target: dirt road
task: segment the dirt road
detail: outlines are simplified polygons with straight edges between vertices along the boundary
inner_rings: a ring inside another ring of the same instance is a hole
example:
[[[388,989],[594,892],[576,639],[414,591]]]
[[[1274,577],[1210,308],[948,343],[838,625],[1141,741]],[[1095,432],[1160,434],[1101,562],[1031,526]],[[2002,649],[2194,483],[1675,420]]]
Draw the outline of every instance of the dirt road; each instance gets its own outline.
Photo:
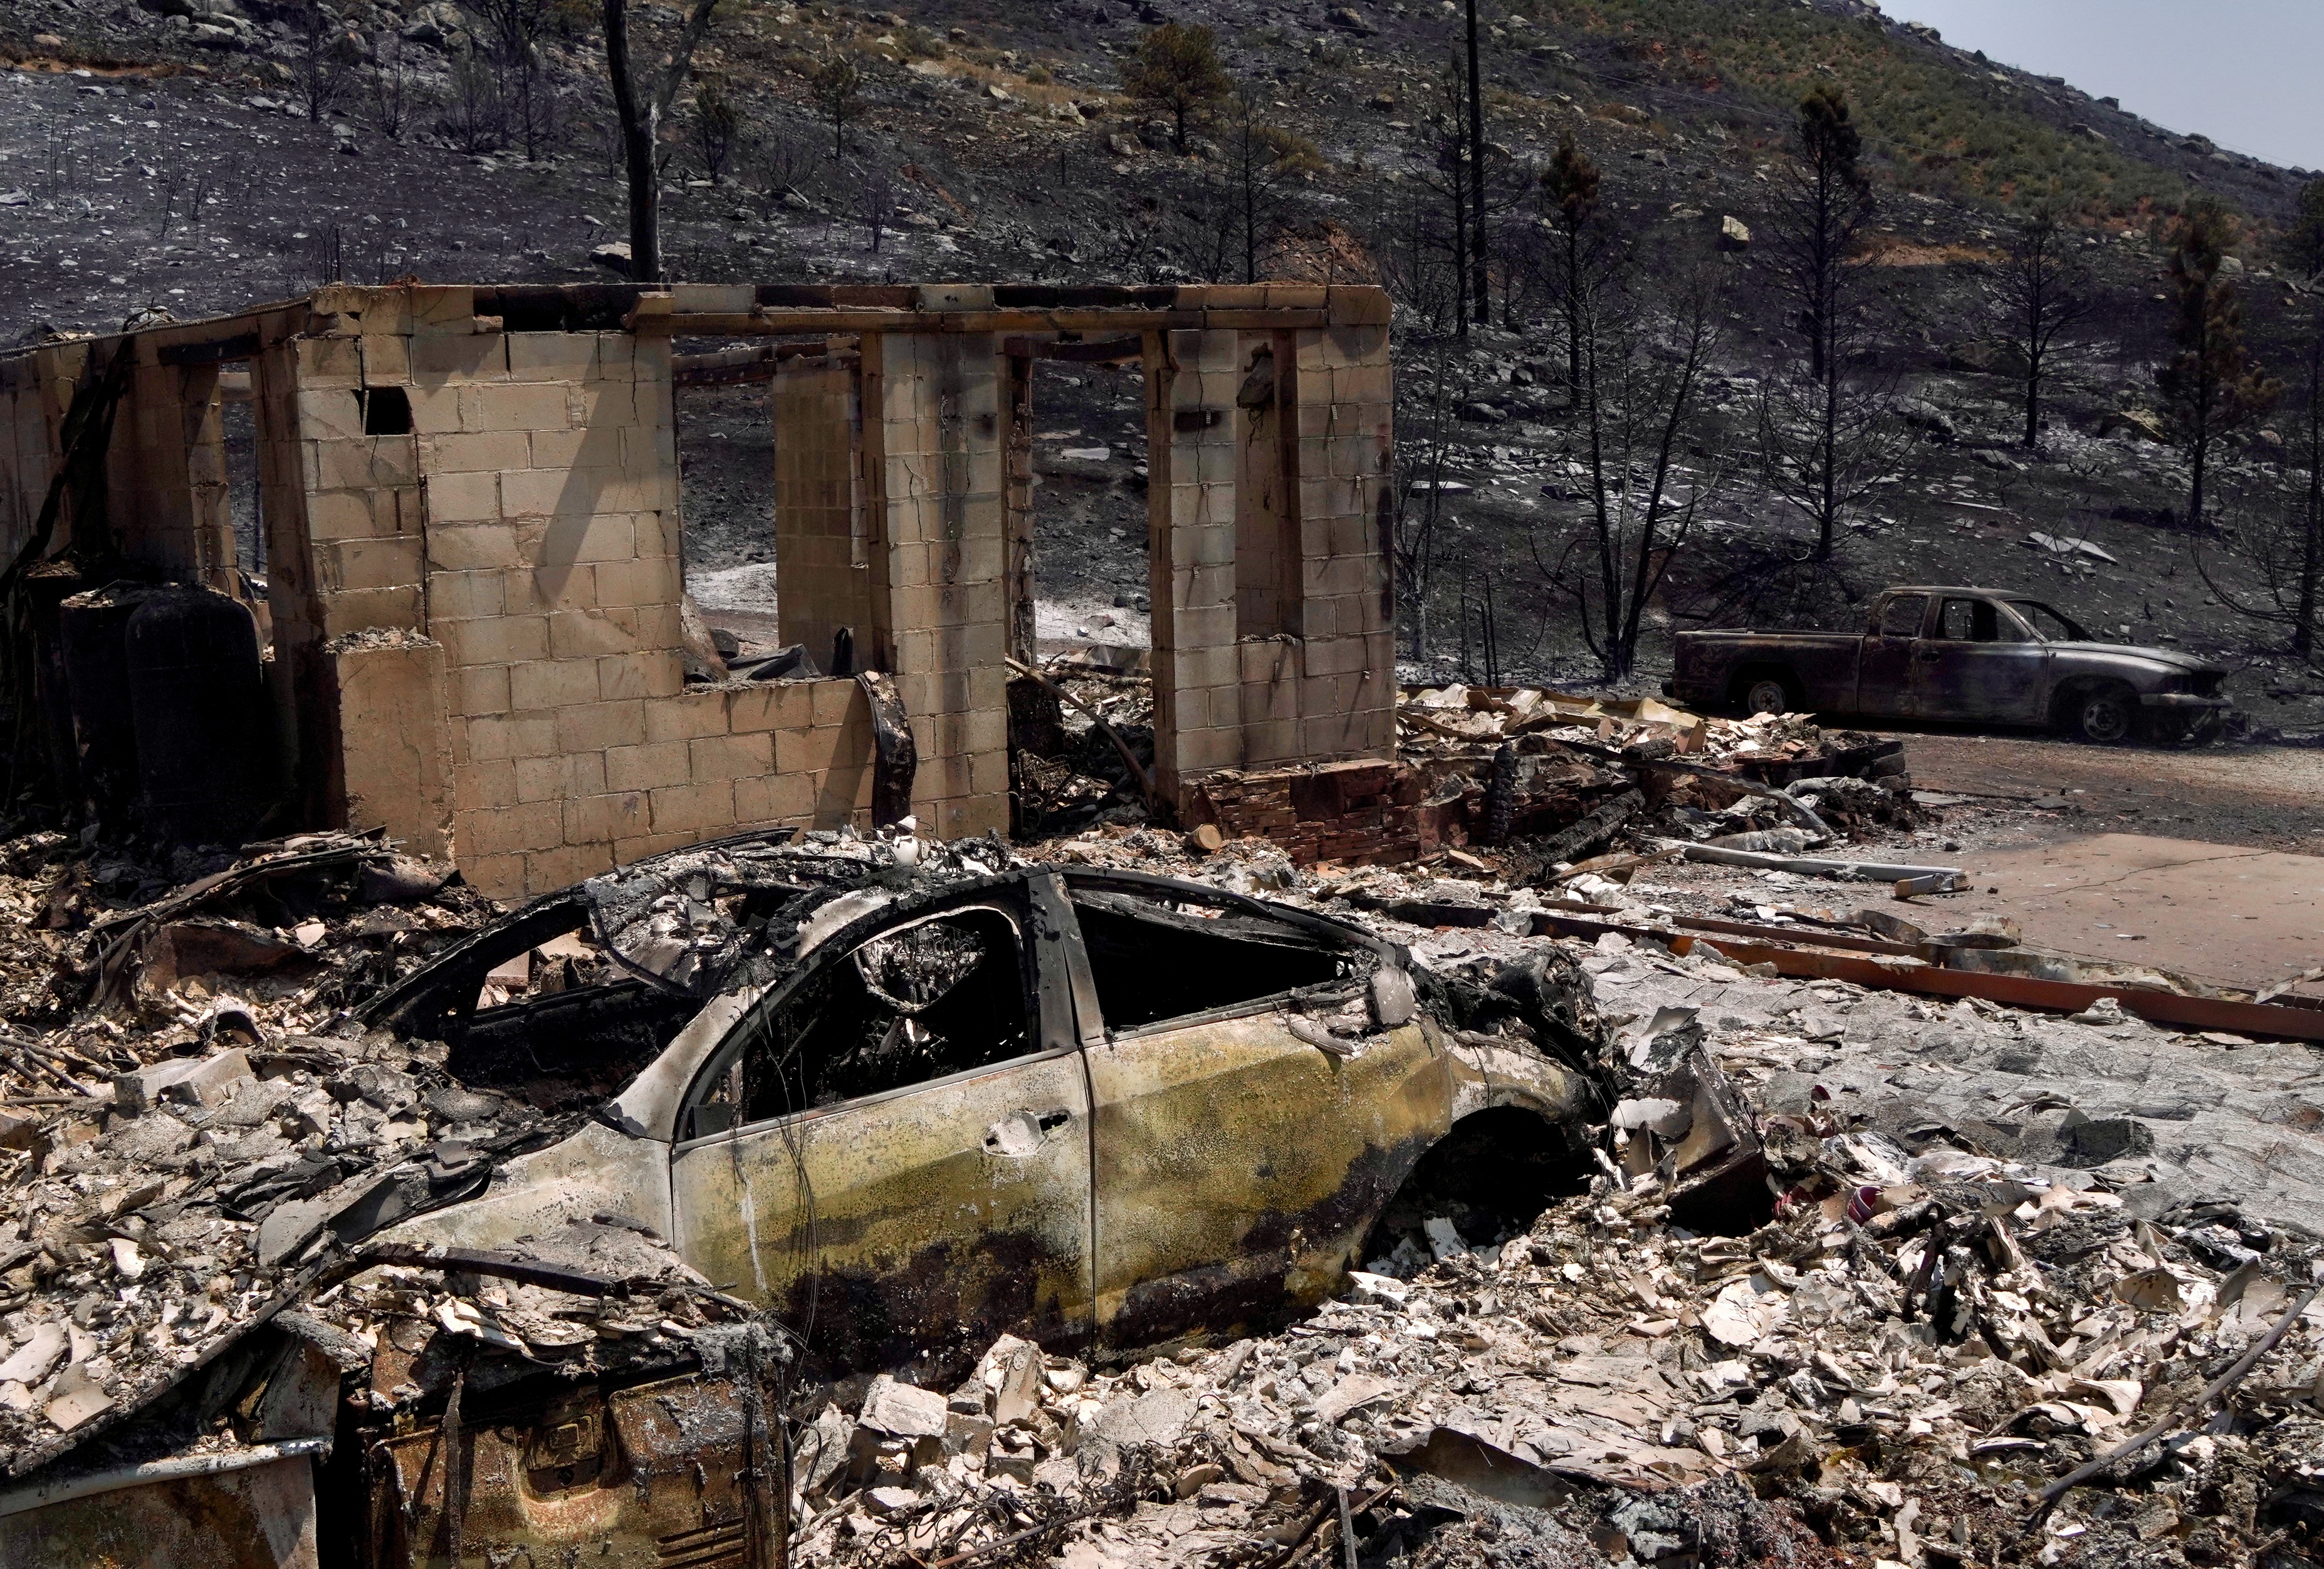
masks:
[[[1901,732],[1917,788],[1977,797],[1980,805],[2004,808],[1988,844],[2037,844],[2074,834],[2127,832],[2324,855],[2324,751],[2305,748],[2226,746],[2189,748],[2100,748],[2043,738],[1987,737],[1953,733]]]

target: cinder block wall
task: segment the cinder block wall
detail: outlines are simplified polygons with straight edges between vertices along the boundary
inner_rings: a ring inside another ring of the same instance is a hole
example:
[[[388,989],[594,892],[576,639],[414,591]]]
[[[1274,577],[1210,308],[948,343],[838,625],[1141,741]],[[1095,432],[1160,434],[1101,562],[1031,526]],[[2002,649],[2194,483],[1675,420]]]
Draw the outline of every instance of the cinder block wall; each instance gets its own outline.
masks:
[[[852,680],[686,688],[679,658],[680,529],[667,341],[619,333],[506,332],[475,317],[467,289],[336,290],[327,330],[292,344],[296,445],[308,537],[302,551],[318,632],[329,640],[368,628],[406,629],[440,645],[452,849],[471,881],[496,895],[542,892],[664,849],[757,826],[835,824],[868,810],[872,749],[868,706]],[[334,738],[340,777],[368,780],[373,817],[426,821],[426,803],[383,802],[381,782],[399,775],[366,754],[410,755],[410,741],[347,724]],[[361,391],[401,387],[411,408],[410,433],[365,435]]]
[[[11,556],[31,537],[59,463],[63,422],[88,349],[85,343],[76,342],[42,348],[0,362],[0,462],[5,462],[6,483],[0,487],[0,542]],[[70,538],[69,512],[60,515],[51,545],[60,545]]]
[[[1393,569],[1390,534],[1393,423],[1388,299],[1380,289],[1266,285],[1180,289],[1213,311],[1284,307],[1328,309],[1332,326],[1268,335],[1213,329],[1160,334],[1148,361],[1149,492],[1157,771],[1166,792],[1207,771],[1393,756],[1394,744]],[[1262,344],[1275,358],[1276,401],[1261,418],[1238,407],[1237,395]]]
[[[880,662],[894,672],[918,753],[913,810],[924,831],[949,839],[1008,828],[1005,589],[1003,582],[1005,433],[1001,425],[1004,367],[992,335],[866,334],[862,343],[867,425],[878,528],[873,610]]]
[[[743,827],[861,821],[869,812],[873,751],[867,703],[850,680],[687,689],[680,670],[680,535],[669,337],[648,332],[505,330],[466,287],[332,288],[281,308],[143,333],[110,473],[133,555],[189,581],[231,580],[234,551],[218,442],[217,350],[250,344],[284,742],[314,821],[358,812],[450,847],[474,881],[498,895],[545,890],[641,856]],[[1213,769],[1387,756],[1393,746],[1393,605],[1387,528],[1391,430],[1386,296],[1376,289],[1193,286],[1117,309],[1207,312],[1205,326],[1147,332],[1157,769],[1166,790]],[[794,384],[813,404],[814,440],[777,444],[783,478],[818,524],[783,557],[782,613],[856,627],[860,663],[894,674],[919,751],[912,805],[927,831],[953,838],[1007,823],[1008,521],[1016,407],[1001,339],[993,331],[864,331],[859,372]],[[57,461],[58,431],[87,344],[0,361],[0,455],[10,458],[0,521],[20,541]],[[682,287],[653,301],[679,314],[750,312],[752,289]],[[993,310],[989,285],[896,290],[921,312]],[[1274,357],[1273,403],[1247,411],[1236,397],[1262,347]],[[1321,311],[1329,326],[1289,328],[1250,311]],[[211,353],[199,365],[164,362],[171,344]],[[348,683],[377,688],[346,711]]]

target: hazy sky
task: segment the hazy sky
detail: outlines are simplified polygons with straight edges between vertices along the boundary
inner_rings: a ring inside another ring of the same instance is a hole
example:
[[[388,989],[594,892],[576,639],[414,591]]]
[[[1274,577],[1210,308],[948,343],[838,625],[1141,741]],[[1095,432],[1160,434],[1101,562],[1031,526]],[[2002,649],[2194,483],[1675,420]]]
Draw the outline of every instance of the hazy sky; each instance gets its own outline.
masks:
[[[1948,42],[2036,73],[2060,76],[2094,96],[2116,96],[2125,108],[2175,132],[2201,132],[2221,145],[2288,166],[2324,169],[2324,106],[2314,87],[2314,72],[2324,53],[2324,0],[1883,0],[1886,15],[1935,25]]]

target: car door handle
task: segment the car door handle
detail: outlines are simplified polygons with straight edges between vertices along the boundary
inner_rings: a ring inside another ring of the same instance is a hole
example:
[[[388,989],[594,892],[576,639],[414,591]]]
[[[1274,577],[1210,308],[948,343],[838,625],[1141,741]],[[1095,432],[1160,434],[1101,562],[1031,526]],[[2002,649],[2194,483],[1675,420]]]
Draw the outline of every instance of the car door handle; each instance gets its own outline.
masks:
[[[1047,1135],[1070,1124],[1074,1116],[1069,1109],[1059,1108],[1036,1114],[1029,1109],[1013,1112],[990,1126],[982,1142],[986,1152],[1020,1159],[1037,1153]]]

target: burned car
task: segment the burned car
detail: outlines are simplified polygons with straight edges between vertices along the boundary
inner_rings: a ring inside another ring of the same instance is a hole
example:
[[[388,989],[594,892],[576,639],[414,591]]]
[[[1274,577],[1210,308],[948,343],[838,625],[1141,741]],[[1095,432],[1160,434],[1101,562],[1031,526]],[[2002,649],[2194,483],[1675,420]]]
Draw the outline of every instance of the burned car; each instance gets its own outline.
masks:
[[[2158,740],[2181,739],[2213,729],[2231,702],[2218,690],[2227,672],[2216,665],[2174,650],[2104,643],[2063,612],[2026,595],[1978,588],[1901,585],[1875,599],[1862,633],[1688,631],[1676,636],[1674,674],[1664,691],[1679,702],[1703,708],[1732,707],[1752,713],[1789,711],[2046,728],[2094,743],[2112,744],[2144,735]]]
[[[258,1252],[292,1271],[266,1309],[201,1353],[131,1422],[105,1422],[0,1504],[0,1546],[155,1538],[189,1509],[155,1492],[152,1468],[232,1437],[271,1465],[312,1450],[317,1481],[304,1517],[325,1557],[396,1564],[518,1546],[716,1563],[781,1510],[750,1490],[791,1390],[880,1373],[926,1390],[948,1387],[1001,1335],[1089,1357],[1273,1323],[1342,1287],[1416,1181],[1459,1181],[1520,1228],[1551,1191],[1579,1188],[1600,1032],[1554,956],[1476,979],[1433,976],[1366,929],[1319,913],[1148,874],[1021,864],[994,842],[785,841],[770,835],[679,851],[539,900],[456,944],[357,1009],[346,1029],[378,1047],[405,1041],[449,1082],[426,1097],[435,1138],[318,1197],[276,1204],[257,1225]],[[410,1280],[433,1270],[483,1282],[475,1305],[427,1304]],[[493,1105],[549,1108],[515,1133],[494,1133]],[[365,1340],[309,1308],[361,1301]]]

